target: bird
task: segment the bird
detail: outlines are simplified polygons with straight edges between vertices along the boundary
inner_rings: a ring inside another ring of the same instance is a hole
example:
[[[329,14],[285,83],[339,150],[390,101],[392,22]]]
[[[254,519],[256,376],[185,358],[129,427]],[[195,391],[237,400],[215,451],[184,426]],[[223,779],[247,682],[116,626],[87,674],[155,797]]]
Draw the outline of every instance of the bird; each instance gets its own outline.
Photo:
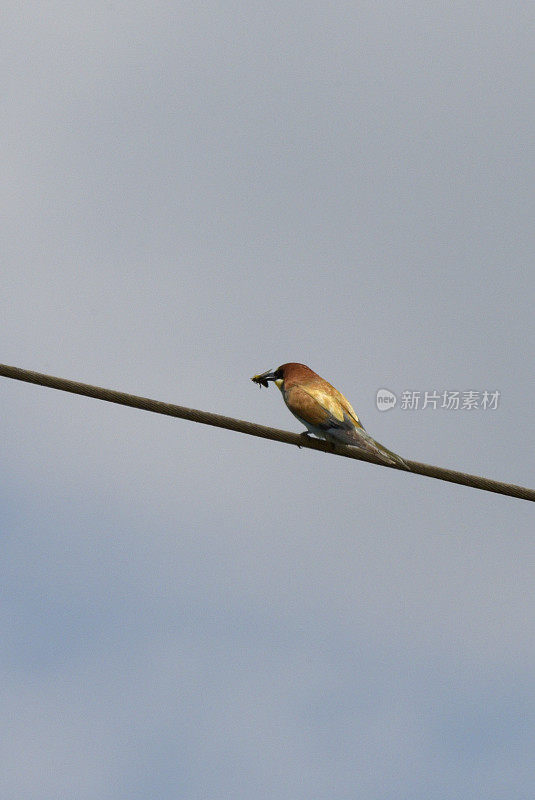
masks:
[[[411,470],[404,460],[375,440],[365,429],[358,416],[347,399],[333,386],[307,366],[301,363],[289,362],[280,366],[275,370],[271,370],[255,375],[250,379],[256,384],[268,388],[268,382],[273,381],[282,393],[283,400],[290,411],[307,429],[303,435],[308,436],[312,434],[333,444],[344,444],[356,447],[373,456],[382,463],[402,469]]]

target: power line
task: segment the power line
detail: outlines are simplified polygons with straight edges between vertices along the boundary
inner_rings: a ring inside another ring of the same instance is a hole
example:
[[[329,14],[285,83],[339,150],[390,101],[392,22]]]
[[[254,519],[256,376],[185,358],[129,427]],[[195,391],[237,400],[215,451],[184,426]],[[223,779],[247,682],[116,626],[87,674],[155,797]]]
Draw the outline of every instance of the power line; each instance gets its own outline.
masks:
[[[343,445],[333,445],[318,439],[314,439],[298,434],[212,413],[166,403],[160,401],[27,370],[16,367],[0,364],[0,375],[9,378],[156,413],[222,428],[284,443],[368,462],[387,468],[399,469],[399,467],[375,461],[372,457],[356,448]],[[418,474],[487,491],[531,501],[535,501],[535,490],[482,477],[404,459],[412,473]]]

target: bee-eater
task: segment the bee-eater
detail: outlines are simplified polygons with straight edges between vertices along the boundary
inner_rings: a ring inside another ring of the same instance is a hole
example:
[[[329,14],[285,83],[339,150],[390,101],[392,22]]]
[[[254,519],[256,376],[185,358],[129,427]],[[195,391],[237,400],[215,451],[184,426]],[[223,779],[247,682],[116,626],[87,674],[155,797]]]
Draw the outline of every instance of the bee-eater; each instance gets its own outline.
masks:
[[[307,428],[306,435],[310,433],[333,443],[341,443],[354,446],[374,456],[384,463],[404,469],[410,469],[403,459],[376,441],[367,433],[353,408],[345,397],[335,388],[308,367],[299,363],[285,363],[273,371],[268,371],[253,377],[252,381],[267,388],[269,381],[274,381],[281,392],[286,405],[295,417]]]

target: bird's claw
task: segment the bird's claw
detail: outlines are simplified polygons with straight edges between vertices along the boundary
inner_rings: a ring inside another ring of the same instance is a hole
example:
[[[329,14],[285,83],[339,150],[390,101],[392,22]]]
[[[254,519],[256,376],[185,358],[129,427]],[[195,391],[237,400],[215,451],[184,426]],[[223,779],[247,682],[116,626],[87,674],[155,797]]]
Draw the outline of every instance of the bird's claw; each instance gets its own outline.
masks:
[[[304,431],[300,434],[300,437],[302,437],[307,440],[311,439],[310,438],[310,432],[308,431]],[[302,445],[298,444],[298,448],[301,449]]]

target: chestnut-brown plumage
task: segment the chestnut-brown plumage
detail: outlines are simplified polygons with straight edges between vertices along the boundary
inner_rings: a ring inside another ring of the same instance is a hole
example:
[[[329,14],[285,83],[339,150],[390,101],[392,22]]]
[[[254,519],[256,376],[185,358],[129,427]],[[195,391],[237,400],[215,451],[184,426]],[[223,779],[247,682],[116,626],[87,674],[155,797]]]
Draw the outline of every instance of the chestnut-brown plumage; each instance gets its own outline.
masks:
[[[354,446],[366,451],[385,463],[406,469],[410,469],[401,458],[376,441],[367,433],[354,410],[346,398],[333,386],[308,367],[299,363],[290,362],[282,365],[276,370],[253,376],[252,381],[267,388],[269,381],[274,381],[280,390],[287,406],[297,419],[307,428],[307,432],[335,443],[341,443]]]

